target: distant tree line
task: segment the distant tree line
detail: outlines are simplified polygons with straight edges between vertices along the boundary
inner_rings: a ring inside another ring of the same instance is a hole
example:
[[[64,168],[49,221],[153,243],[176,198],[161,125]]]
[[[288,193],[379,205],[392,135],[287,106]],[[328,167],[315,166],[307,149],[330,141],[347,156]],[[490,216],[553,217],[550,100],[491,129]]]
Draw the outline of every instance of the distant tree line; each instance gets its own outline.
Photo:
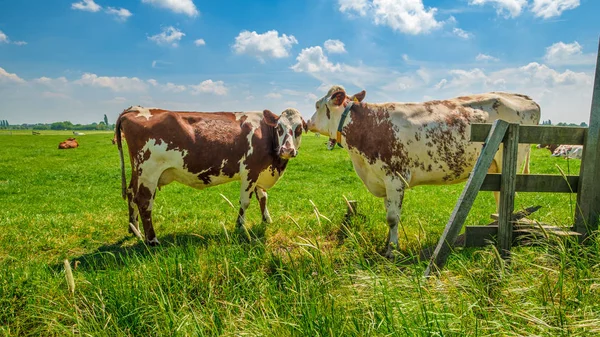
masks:
[[[556,124],[552,124],[551,119],[542,121],[541,125],[546,125],[565,126],[569,126],[584,127],[588,127],[587,123],[586,122],[582,122],[579,124],[574,123],[570,123],[560,122]]]
[[[0,120],[0,129],[17,129],[50,130],[113,130],[115,125],[108,123],[108,119],[105,114],[103,120],[98,123],[94,122],[90,124],[74,124],[70,121],[66,121],[50,123],[43,123],[29,124],[25,123],[20,125],[11,125],[5,120]]]

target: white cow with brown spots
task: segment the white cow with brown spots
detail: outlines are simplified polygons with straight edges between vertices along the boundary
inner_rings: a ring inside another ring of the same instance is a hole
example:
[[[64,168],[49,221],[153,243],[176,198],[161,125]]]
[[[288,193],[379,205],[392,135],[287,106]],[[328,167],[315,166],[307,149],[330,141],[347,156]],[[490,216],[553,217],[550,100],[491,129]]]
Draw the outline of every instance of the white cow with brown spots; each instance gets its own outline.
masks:
[[[271,219],[267,207],[267,192],[283,174],[289,159],[296,156],[301,142],[301,136],[306,125],[297,109],[286,109],[279,117],[269,111],[236,113],[228,112],[205,113],[201,112],[182,112],[136,106],[127,109],[120,115],[116,123],[115,134],[121,160],[123,198],[127,198],[129,205],[129,222],[138,229],[138,214],[142,221],[147,242],[152,245],[158,244],[152,222],[152,210],[156,189],[175,181],[199,189],[234,181],[241,181],[239,214],[237,220],[237,227],[243,226],[245,213],[253,194],[258,198],[264,222],[270,223]],[[121,131],[125,132],[132,169],[132,175],[128,189],[126,184]]]
[[[498,118],[513,123],[537,125],[540,118],[540,106],[525,95],[497,92],[458,97],[452,99],[419,103],[363,103],[366,94],[364,90],[349,97],[342,86],[333,86],[325,96],[316,102],[316,111],[308,123],[309,130],[330,136],[330,144],[340,143],[348,152],[356,172],[370,192],[377,197],[384,198],[389,228],[386,256],[391,257],[393,247],[398,245],[398,226],[405,189],[419,185],[433,185],[458,183],[466,180],[473,168],[482,148],[482,144],[470,142],[470,123],[491,123]],[[519,167],[525,162],[525,173],[529,173],[529,145],[522,143],[519,147],[518,163]],[[496,154],[489,172],[500,172],[502,164],[502,151]]]

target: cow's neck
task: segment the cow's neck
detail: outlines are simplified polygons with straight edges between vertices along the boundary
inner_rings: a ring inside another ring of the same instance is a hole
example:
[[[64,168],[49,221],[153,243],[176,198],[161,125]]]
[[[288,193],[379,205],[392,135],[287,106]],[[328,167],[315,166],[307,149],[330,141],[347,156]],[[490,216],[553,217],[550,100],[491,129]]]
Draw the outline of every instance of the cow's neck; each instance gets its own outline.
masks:
[[[348,102],[344,109],[337,119],[337,122],[335,123],[334,138],[330,139],[330,141],[334,141],[337,144],[342,147],[346,147],[345,135],[343,131],[344,127],[349,124],[352,119],[352,108],[355,104],[352,102]]]

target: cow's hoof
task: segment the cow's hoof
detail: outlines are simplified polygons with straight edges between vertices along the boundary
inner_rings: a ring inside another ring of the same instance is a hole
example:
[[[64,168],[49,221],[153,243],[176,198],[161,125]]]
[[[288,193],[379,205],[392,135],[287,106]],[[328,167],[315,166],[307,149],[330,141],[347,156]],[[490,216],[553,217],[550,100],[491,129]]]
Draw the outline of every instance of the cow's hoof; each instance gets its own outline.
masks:
[[[390,244],[388,247],[384,256],[388,259],[390,260],[394,260],[396,258],[396,254],[394,249],[392,245]]]
[[[150,246],[156,246],[160,245],[160,242],[159,241],[156,237],[151,240],[146,240],[146,244]]]
[[[269,216],[265,216],[267,217],[263,217],[262,221],[267,224],[271,224],[272,222],[272,218]]]

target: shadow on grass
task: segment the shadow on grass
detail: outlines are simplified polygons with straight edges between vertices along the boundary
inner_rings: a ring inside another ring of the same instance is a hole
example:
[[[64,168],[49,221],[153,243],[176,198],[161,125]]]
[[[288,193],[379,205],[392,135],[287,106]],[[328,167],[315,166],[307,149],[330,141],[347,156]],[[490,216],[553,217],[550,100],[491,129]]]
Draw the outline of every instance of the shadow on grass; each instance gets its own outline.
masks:
[[[149,246],[131,234],[125,236],[115,242],[98,247],[95,251],[70,259],[74,269],[86,271],[111,270],[123,268],[130,264],[133,261],[139,261],[148,260],[160,254],[167,254],[172,248],[182,249],[205,248],[211,244],[236,245],[247,245],[252,246],[264,244],[265,239],[266,225],[262,224],[257,224],[247,231],[237,230],[233,232],[213,234],[173,233],[157,237],[161,245],[155,246]],[[50,267],[54,270],[57,271],[64,269],[63,263],[59,263]]]

